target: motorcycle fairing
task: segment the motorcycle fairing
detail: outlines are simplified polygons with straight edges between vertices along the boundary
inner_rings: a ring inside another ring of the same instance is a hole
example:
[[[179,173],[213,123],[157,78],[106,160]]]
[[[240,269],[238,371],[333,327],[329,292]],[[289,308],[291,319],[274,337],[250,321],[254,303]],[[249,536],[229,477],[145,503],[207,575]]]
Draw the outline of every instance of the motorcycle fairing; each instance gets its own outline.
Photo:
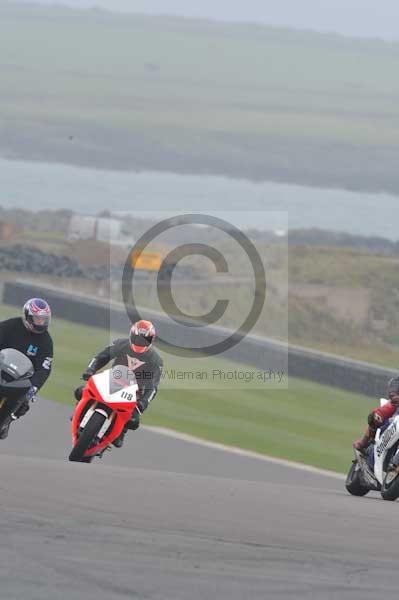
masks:
[[[79,433],[81,426],[87,424],[92,414],[96,411],[107,417],[99,433],[98,443],[85,452],[85,456],[90,457],[101,453],[116,439],[121,435],[126,424],[130,419],[137,404],[137,396],[138,386],[135,378],[127,375],[126,367],[114,367],[91,377],[84,388],[81,399],[77,405],[72,420],[72,432],[73,446],[77,443]]]
[[[385,472],[384,471],[384,463],[388,450],[398,443],[399,439],[399,415],[394,417],[388,427],[382,432],[377,429],[374,448],[374,474],[379,483],[382,485]]]

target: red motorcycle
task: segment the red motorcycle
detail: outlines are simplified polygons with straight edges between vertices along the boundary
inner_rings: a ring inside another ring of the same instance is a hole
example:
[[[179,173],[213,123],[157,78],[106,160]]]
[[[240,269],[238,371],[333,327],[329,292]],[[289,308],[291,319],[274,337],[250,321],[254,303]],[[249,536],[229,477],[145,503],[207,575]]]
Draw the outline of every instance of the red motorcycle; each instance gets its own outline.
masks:
[[[95,456],[101,456],[122,433],[126,425],[130,420],[137,405],[137,397],[138,387],[135,375],[127,366],[114,366],[114,367],[94,375],[88,380],[82,394],[82,398],[76,406],[72,420],[72,436],[73,448],[69,456],[69,461],[86,462],[92,462]]]

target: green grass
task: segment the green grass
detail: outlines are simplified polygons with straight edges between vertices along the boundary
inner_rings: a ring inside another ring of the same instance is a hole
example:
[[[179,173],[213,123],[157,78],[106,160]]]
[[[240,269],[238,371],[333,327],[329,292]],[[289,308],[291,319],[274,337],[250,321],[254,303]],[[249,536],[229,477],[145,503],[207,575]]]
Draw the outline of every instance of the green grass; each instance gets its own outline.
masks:
[[[396,164],[392,156],[399,143],[399,82],[392,74],[399,71],[399,45],[373,41],[346,40],[340,37],[245,25],[229,25],[173,19],[74,12],[64,9],[11,6],[0,8],[0,107],[6,127],[12,119],[14,136],[9,151],[41,158],[80,161],[120,168],[147,167],[185,171],[234,173],[256,179],[274,178],[301,179],[347,180],[360,187],[370,185],[365,181],[370,173],[381,186],[396,186]],[[378,153],[380,159],[369,160],[370,150]],[[109,135],[118,142],[109,147]],[[26,143],[26,136],[37,144]]]
[[[321,302],[316,299],[300,298],[291,295],[289,301],[289,335],[291,343],[302,345],[396,369],[399,361],[399,352],[395,340],[399,327],[399,273],[398,268],[399,260],[397,255],[387,256],[354,249],[304,245],[290,248],[288,281],[292,285],[310,284],[319,287],[329,286],[331,290],[341,294],[344,301],[347,290],[357,290],[364,294],[368,308],[366,314],[360,322],[354,322],[351,317],[336,311],[325,302]],[[380,321],[381,327],[375,325]]]
[[[191,390],[162,385],[156,399],[144,417],[145,424],[162,426],[197,436],[205,439],[338,471],[345,471],[351,458],[351,442],[364,430],[366,413],[375,403],[369,399],[339,390],[296,379],[290,378],[288,388],[264,389],[245,387],[238,389],[226,389],[222,384],[211,390],[194,385]],[[79,377],[92,356],[110,340],[106,332],[55,319],[51,327],[55,345],[55,359],[53,372],[42,393],[43,397],[65,403],[73,404],[73,390],[79,383]],[[182,365],[182,361],[164,354],[165,368],[177,368]],[[16,310],[2,306],[1,311],[2,318],[14,315]],[[240,366],[224,362],[224,368],[236,368]],[[186,367],[191,361],[187,359]]]
[[[255,390],[214,390],[209,392],[161,390],[148,416],[147,423],[166,427],[202,438],[316,466],[343,472],[347,469],[351,454],[351,442],[363,432],[367,412],[376,403],[357,395],[296,379],[290,378],[289,389]]]

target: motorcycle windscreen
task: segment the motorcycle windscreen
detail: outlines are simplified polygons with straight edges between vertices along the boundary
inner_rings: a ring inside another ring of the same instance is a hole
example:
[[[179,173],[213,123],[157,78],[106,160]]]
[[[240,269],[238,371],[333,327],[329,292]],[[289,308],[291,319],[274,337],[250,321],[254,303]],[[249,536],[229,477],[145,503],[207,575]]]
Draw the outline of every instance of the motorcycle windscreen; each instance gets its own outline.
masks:
[[[31,377],[33,375],[34,371],[33,365],[30,359],[18,350],[11,348],[5,348],[0,353],[0,376],[2,371],[12,376],[14,380]]]
[[[135,373],[125,365],[115,365],[109,372],[109,393],[112,397],[112,395],[119,392],[124,389],[137,384]]]

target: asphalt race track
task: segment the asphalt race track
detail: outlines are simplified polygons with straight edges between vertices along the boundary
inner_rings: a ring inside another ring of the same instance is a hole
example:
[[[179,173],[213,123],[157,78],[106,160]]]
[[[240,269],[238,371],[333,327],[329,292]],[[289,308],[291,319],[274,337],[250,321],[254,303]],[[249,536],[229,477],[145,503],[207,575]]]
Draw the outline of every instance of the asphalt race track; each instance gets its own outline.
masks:
[[[70,449],[68,409],[41,400],[24,419],[14,424],[9,439],[1,441],[0,468],[0,600],[117,600],[121,599],[162,600],[333,599],[374,599],[384,594],[397,594],[398,545],[395,528],[399,515],[399,503],[386,503],[376,494],[360,499],[348,496],[341,480],[235,455],[141,430],[131,433],[124,449],[108,453],[103,461],[90,465],[68,463],[66,459]]]

